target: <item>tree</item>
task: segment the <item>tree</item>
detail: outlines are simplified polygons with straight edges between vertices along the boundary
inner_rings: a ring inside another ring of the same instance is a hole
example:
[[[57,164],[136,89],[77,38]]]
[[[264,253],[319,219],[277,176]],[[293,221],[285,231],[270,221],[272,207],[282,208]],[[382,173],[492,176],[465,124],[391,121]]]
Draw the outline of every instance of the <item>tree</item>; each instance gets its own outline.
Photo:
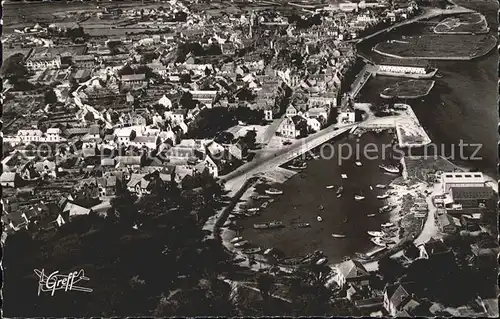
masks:
[[[45,94],[44,96],[45,104],[52,104],[57,102],[58,101],[57,96],[53,89],[49,89]]]
[[[408,242],[405,248],[404,249],[404,254],[407,258],[411,259],[415,259],[419,257],[420,256],[420,252],[413,242]]]
[[[332,310],[331,305],[331,300],[335,295],[334,291],[326,287],[327,283],[332,275],[331,269],[327,266],[320,266],[314,265],[310,267],[298,267],[293,273],[290,280],[290,287],[294,309],[294,315],[299,316],[321,316],[330,315]]]
[[[255,130],[249,130],[242,139],[248,146],[250,149],[254,149],[255,148],[256,140],[256,135],[257,135]]]
[[[26,77],[29,73],[27,69],[23,64],[24,59],[25,57],[21,53],[17,53],[10,56],[5,60],[1,67],[2,74],[6,77],[4,78],[11,80],[16,79],[18,80]]]
[[[382,258],[378,261],[379,267],[379,271],[382,276],[384,281],[387,283],[392,283],[394,282],[403,274],[404,268],[397,260],[390,258],[390,256],[386,256]]]
[[[126,189],[123,189],[118,196],[111,199],[110,204],[118,218],[120,223],[124,224],[128,226],[132,226],[136,222],[138,218],[138,212],[137,208],[135,204],[136,200],[134,196]]]
[[[267,315],[270,309],[270,301],[274,288],[274,277],[271,275],[267,273],[259,273],[256,279],[259,291],[260,291],[263,301],[263,313]]]

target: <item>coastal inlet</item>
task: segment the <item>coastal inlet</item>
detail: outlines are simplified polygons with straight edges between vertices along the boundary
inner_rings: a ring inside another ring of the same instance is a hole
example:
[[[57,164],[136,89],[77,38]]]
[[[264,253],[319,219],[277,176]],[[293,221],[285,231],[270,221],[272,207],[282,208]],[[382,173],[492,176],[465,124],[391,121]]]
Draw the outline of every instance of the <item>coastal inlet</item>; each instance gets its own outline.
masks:
[[[261,185],[256,187],[256,192],[264,197],[274,199],[252,217],[237,217],[235,223],[241,228],[236,235],[242,237],[250,244],[264,249],[276,248],[284,252],[287,257],[304,256],[317,250],[322,250],[330,263],[340,262],[345,256],[354,256],[356,252],[367,252],[377,247],[372,241],[367,231],[380,230],[382,224],[389,221],[390,212],[380,213],[379,209],[387,204],[384,194],[391,190],[377,188],[376,185],[387,185],[398,175],[388,173],[379,168],[380,164],[397,164],[397,159],[391,160],[392,154],[390,150],[386,151],[387,159],[383,161],[381,152],[376,160],[369,160],[363,155],[342,160],[339,166],[338,150],[342,144],[347,150],[347,144],[353,151],[357,147],[363,150],[370,142],[377,146],[380,151],[384,145],[391,145],[395,140],[394,135],[384,131],[380,133],[367,132],[359,138],[352,134],[328,142],[336,150],[332,157],[328,147],[324,148],[323,157],[315,155],[316,159],[309,160],[306,167],[282,184]],[[254,224],[270,223],[274,221],[282,222],[282,226],[270,229],[255,229]],[[266,199],[250,200],[245,207],[260,207]],[[283,191],[282,195],[269,195],[264,192],[270,187]],[[339,198],[337,191],[341,185],[343,189]],[[356,200],[354,196],[360,196],[363,200]],[[315,154],[319,153],[320,147],[315,150]],[[369,156],[375,157],[373,152]]]

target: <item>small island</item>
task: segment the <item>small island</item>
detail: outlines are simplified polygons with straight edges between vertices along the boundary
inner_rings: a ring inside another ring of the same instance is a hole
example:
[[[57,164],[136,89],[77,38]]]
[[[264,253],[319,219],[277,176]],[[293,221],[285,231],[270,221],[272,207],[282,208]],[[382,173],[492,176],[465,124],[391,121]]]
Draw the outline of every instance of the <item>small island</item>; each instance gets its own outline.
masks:
[[[380,97],[388,99],[394,98],[407,99],[414,99],[422,97],[428,95],[434,86],[435,81],[431,80],[409,80],[399,82],[385,89],[380,93]]]
[[[445,19],[438,24],[434,29],[434,33],[439,34],[484,34],[489,32],[489,28],[485,16],[479,13],[473,13],[469,14],[461,14],[454,17],[450,17]]]
[[[403,40],[390,40],[377,44],[373,49],[373,51],[382,55],[402,59],[416,59],[439,60],[471,60],[487,54],[496,46],[496,38],[492,35],[450,35],[430,34],[419,36],[407,37]]]

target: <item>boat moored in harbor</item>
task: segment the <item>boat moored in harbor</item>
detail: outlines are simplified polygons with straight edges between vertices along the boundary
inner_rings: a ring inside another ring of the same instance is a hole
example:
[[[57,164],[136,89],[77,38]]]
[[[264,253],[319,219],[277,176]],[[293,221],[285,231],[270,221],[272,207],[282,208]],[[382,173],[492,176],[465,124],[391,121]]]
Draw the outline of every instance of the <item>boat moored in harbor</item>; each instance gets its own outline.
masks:
[[[380,168],[389,173],[394,174],[399,174],[400,172],[399,168],[395,166],[390,165],[386,165],[380,164],[379,167]]]
[[[284,227],[284,226],[283,222],[279,221],[274,221],[272,222],[266,223],[253,224],[254,229],[271,229]]]
[[[380,189],[385,189],[386,187],[386,185],[382,184],[377,184],[376,187]]]
[[[381,207],[379,210],[380,213],[385,213],[391,211],[395,208],[397,207],[394,205],[388,205]]]
[[[267,223],[258,223],[260,224],[255,224],[253,225],[254,229],[267,229],[269,228],[269,224]]]
[[[384,236],[384,233],[380,231],[367,231],[367,232],[370,236],[379,237]]]
[[[307,228],[311,226],[309,223],[300,223],[296,225],[298,226],[296,227],[301,228]]]
[[[388,194],[382,194],[384,195],[379,195],[378,194],[377,199],[385,199],[389,198],[389,195]]]
[[[243,237],[237,237],[233,238],[230,242],[231,243],[235,243],[243,240]]]
[[[246,213],[242,214],[247,217],[252,217],[260,215],[260,213],[257,209],[257,211],[247,211]]]
[[[337,238],[345,238],[346,236],[347,235],[339,234],[334,234],[336,233],[332,234],[332,237]]]
[[[243,253],[248,254],[253,254],[261,252],[262,249],[259,247],[255,247],[257,248],[249,248],[242,251]]]
[[[234,244],[234,247],[242,247],[248,244],[249,242],[245,240]]]
[[[327,258],[325,257],[324,257],[320,259],[316,262],[316,265],[322,265],[326,263],[327,262]]]
[[[307,163],[303,162],[305,163],[299,164],[292,164],[288,166],[288,168],[295,169],[303,169],[307,168]]]
[[[271,195],[279,195],[283,194],[283,191],[275,188],[270,188],[265,190],[265,193]]]
[[[356,254],[355,252],[355,254],[358,259],[365,260],[369,259],[369,258],[366,254],[357,252]]]
[[[279,221],[274,221],[269,223],[269,229],[279,228],[284,227],[284,226],[283,222]]]
[[[376,245],[382,247],[386,247],[387,245],[383,242],[382,241],[380,237],[373,237],[375,238],[371,238],[371,241]]]
[[[337,194],[341,194],[344,188],[342,187],[344,186],[340,186],[337,190],[336,192]]]
[[[380,226],[382,227],[390,227],[394,226],[394,224],[390,222],[386,223],[385,223]]]

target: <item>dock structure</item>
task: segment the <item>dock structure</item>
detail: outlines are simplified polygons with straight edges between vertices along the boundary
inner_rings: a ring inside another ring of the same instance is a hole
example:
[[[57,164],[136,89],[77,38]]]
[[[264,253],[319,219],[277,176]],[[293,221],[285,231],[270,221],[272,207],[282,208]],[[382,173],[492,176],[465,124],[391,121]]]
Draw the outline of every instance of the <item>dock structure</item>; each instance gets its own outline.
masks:
[[[353,99],[357,97],[361,90],[368,81],[372,75],[371,68],[368,64],[366,64],[358,75],[351,87],[349,94],[350,98]]]

